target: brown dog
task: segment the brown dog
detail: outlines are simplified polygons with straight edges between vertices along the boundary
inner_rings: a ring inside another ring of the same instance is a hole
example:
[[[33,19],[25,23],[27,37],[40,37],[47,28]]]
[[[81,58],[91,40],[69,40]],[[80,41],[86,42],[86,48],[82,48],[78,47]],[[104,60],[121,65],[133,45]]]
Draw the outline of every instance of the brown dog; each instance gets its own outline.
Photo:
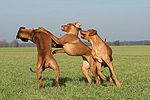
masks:
[[[51,35],[46,34],[40,29],[33,30],[29,29],[25,29],[25,27],[20,27],[20,28],[17,34],[16,39],[20,39],[25,42],[27,42],[29,40],[33,42],[37,45],[38,56],[37,67],[37,71],[34,71],[30,68],[31,71],[35,73],[37,73],[37,77],[39,80],[39,90],[42,86],[42,81],[41,76],[42,78],[42,73],[46,68],[50,68],[54,70],[56,78],[55,81],[57,87],[59,87],[59,77],[60,73],[58,64],[57,63],[52,54],[52,40],[50,36]]]
[[[110,73],[110,82],[112,82],[112,74],[115,81],[117,87],[120,87],[121,85],[121,84],[117,78],[113,65],[112,52],[111,48],[99,37],[96,30],[90,29],[91,30],[83,31],[84,30],[80,31],[80,32],[82,36],[80,37],[87,40],[92,44],[92,53],[93,57],[97,62],[98,75],[99,73],[100,75],[101,68],[103,63],[107,64],[108,69],[109,67]]]
[[[96,68],[96,64],[93,58],[91,53],[91,49],[81,41],[78,37],[79,30],[81,25],[79,22],[75,22],[77,23],[70,23],[66,25],[63,25],[62,27],[62,31],[64,31],[68,33],[66,34],[60,38],[58,38],[45,29],[41,27],[41,29],[42,29],[49,34],[50,34],[51,38],[57,43],[55,44],[59,44],[63,45],[63,49],[56,50],[52,53],[65,53],[71,56],[82,56],[83,60],[82,66],[81,68],[82,72],[87,79],[88,80],[88,84],[89,86],[92,82],[92,80],[89,75],[89,69],[90,69],[96,80],[96,85],[98,85],[100,81],[99,77],[98,76]],[[100,78],[101,76],[103,80],[106,80],[106,78],[101,72],[100,74]]]

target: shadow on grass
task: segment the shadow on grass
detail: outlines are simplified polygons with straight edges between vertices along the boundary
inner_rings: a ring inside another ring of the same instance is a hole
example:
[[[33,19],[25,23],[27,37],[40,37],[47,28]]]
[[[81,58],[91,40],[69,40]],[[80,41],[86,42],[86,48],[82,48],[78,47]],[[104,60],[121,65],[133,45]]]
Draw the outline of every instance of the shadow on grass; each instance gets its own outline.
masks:
[[[62,86],[66,87],[66,84],[64,84],[68,81],[74,81],[70,78],[66,77],[62,78],[59,78],[59,84],[61,88]],[[51,87],[51,85],[52,87],[56,86],[55,79],[43,78],[42,81],[47,81],[47,80],[49,81],[53,81],[52,85],[50,83],[45,84],[44,83],[43,88],[47,87]],[[84,81],[84,82],[88,83],[87,79],[85,77],[81,77],[79,80],[80,82]],[[99,84],[105,87],[107,87],[107,86],[106,82],[101,79],[99,80],[101,80],[101,84]],[[96,84],[96,80],[95,80],[94,76],[92,76],[92,80],[94,83],[95,84]],[[109,82],[110,77],[106,76],[107,78],[107,82]],[[115,85],[114,79],[113,82]]]
[[[107,87],[107,85],[104,80],[100,78],[101,84],[102,86]],[[87,79],[84,77],[83,77],[79,79],[79,81],[83,81],[87,83],[88,83]],[[95,84],[96,84],[96,80],[95,80],[94,76],[92,76],[92,80],[94,83]],[[107,82],[109,82],[110,76],[106,76],[107,78]],[[113,80],[114,85],[115,83],[113,78]]]
[[[70,78],[66,77],[64,78],[59,78],[59,86],[61,87],[62,86],[66,87],[66,84],[64,84],[68,81],[74,81]],[[47,80],[53,81],[52,85],[50,84],[48,83],[43,85],[43,88],[47,87],[51,87],[52,86],[52,87],[56,86],[55,79],[43,78],[42,81],[46,81]]]

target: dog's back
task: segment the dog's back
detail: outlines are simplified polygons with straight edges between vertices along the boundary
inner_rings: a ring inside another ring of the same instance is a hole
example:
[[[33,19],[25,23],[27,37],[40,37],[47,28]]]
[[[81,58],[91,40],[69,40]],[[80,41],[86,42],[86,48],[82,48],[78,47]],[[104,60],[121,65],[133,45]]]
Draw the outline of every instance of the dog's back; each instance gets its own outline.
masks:
[[[51,55],[52,53],[51,54],[52,50],[52,40],[50,36],[51,35],[49,35],[45,33],[40,29],[36,29],[35,31],[34,29],[34,34],[33,39],[37,45],[37,47],[38,53],[44,57],[46,56],[44,55]]]

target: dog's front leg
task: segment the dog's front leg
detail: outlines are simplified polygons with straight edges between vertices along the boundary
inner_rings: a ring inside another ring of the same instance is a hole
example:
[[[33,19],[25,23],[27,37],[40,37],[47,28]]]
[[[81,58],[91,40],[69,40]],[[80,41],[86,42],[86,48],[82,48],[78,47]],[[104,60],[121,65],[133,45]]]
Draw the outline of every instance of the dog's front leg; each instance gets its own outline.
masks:
[[[64,49],[57,49],[52,52],[53,55],[57,53],[65,53]]]
[[[111,72],[110,71],[111,75],[111,77],[112,79],[112,75],[113,77],[117,87],[120,87],[121,85],[121,83],[119,81],[117,77],[113,66],[113,62],[106,62],[109,67],[109,69]],[[111,79],[110,78],[110,80],[111,83]]]
[[[100,79],[98,74],[97,73],[96,63],[95,62],[93,58],[91,56],[91,59],[89,61],[90,67],[91,65],[90,69],[96,80],[96,85],[97,87],[100,82]]]
[[[105,81],[107,81],[107,80],[106,76],[102,74],[101,70],[102,66],[102,64],[97,61],[96,62],[97,68],[97,72],[100,77]]]

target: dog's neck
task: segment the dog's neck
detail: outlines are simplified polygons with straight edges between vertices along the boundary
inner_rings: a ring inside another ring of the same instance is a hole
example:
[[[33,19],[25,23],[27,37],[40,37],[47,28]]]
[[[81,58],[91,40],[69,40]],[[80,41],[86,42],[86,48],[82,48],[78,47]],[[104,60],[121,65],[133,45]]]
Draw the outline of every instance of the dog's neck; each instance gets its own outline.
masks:
[[[66,33],[68,34],[72,34],[78,37],[79,32],[78,28],[72,28]]]
[[[105,42],[97,35],[92,36],[89,40],[89,41],[92,45],[92,48],[95,48],[97,47],[94,47],[94,43],[99,43],[99,45],[101,45]]]
[[[35,32],[33,31],[31,35],[31,41],[35,43]]]

